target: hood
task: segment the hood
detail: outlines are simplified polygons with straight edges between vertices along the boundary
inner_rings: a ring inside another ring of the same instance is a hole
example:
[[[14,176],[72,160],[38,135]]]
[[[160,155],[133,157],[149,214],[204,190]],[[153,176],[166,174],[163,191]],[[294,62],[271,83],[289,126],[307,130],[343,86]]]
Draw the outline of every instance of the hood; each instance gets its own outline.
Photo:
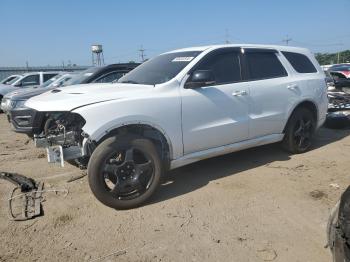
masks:
[[[14,91],[7,93],[5,97],[6,98],[13,100],[26,100],[34,96],[41,94],[50,90],[49,88],[33,87],[32,88],[18,89]]]
[[[148,92],[154,87],[151,85],[147,85],[120,83],[111,83],[105,84],[98,83],[94,84],[86,84],[57,88],[56,88],[43,94],[30,98],[24,105],[39,111],[70,111],[76,108],[91,104],[113,100],[141,96],[144,92]]]
[[[10,85],[0,84],[0,95],[4,96],[8,93],[12,91],[17,90],[20,88],[12,85]]]

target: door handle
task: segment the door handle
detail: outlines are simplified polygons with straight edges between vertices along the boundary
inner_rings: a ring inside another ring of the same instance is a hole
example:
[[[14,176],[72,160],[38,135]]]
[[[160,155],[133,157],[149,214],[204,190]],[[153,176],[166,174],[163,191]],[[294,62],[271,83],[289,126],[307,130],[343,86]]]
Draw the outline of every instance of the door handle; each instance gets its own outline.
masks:
[[[287,84],[287,89],[292,90],[294,90],[298,88],[298,85],[296,84],[289,84],[288,86]]]
[[[234,96],[243,96],[248,94],[247,91],[243,90],[239,91],[236,91],[231,94]]]

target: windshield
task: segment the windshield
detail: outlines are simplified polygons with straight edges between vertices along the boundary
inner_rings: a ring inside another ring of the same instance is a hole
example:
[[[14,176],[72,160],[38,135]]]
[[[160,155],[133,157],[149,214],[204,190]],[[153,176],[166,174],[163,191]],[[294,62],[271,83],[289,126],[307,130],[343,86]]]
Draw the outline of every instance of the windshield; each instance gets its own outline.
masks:
[[[42,83],[41,87],[49,87],[53,82],[62,77],[62,75],[58,74],[60,75],[57,75],[53,77],[48,80],[43,84]]]
[[[0,81],[0,83],[5,84],[7,84],[17,76],[10,76]]]
[[[11,85],[12,84],[20,78],[20,76],[17,76],[15,77],[10,80],[6,81],[6,83],[4,84]]]
[[[145,84],[149,85],[153,85],[163,83],[168,81],[175,77],[177,74],[197,56],[202,52],[199,51],[188,51],[184,52],[177,52],[160,55],[142,64],[118,80],[119,83]]]
[[[94,67],[87,69],[79,73],[74,76],[68,81],[65,84],[65,86],[72,85],[80,84],[86,79],[96,72],[96,71],[100,69],[99,67]]]

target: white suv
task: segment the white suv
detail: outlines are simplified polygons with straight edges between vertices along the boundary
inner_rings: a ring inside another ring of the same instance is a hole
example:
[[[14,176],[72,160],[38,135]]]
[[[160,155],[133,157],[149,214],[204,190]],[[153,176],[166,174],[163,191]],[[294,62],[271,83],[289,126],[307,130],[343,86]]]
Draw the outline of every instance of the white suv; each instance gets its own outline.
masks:
[[[106,205],[119,209],[135,207],[143,203],[156,190],[163,172],[203,159],[261,145],[282,141],[282,146],[293,153],[302,153],[309,149],[314,132],[325,120],[327,109],[327,88],[324,74],[314,57],[307,49],[283,46],[241,45],[219,45],[181,49],[162,54],[141,65],[120,79],[117,83],[85,85],[57,89],[29,100],[25,105],[41,112],[44,129],[35,136],[36,146],[47,147],[50,162],[61,162],[65,160],[87,165],[90,186],[95,196]]]

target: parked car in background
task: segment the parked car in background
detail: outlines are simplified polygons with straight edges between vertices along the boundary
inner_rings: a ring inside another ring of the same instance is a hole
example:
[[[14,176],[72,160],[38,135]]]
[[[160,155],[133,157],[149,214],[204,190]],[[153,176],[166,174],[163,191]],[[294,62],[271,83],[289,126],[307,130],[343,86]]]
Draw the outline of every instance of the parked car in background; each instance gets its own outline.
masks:
[[[0,104],[2,99],[7,93],[23,88],[26,88],[38,86],[42,85],[45,82],[51,78],[57,75],[59,72],[34,72],[32,73],[27,73],[20,75],[20,77],[16,80],[10,84],[0,84]]]
[[[291,153],[304,153],[311,147],[314,131],[324,123],[328,107],[327,90],[324,73],[309,50],[287,46],[243,45],[235,44],[188,48],[165,53],[147,61],[114,83],[102,86],[98,83],[73,87],[59,88],[29,99],[25,105],[35,110],[40,116],[34,138],[36,146],[47,148],[49,162],[62,164],[64,160],[83,159],[87,164],[89,183],[91,189],[96,198],[106,205],[118,209],[125,209],[139,206],[153,194],[166,171],[208,158],[244,149],[271,143],[282,142],[283,147]]]
[[[63,72],[55,76],[47,81],[42,85],[39,87],[48,88],[55,87],[59,87],[66,86],[68,81],[69,81],[79,73],[73,72]]]
[[[0,84],[3,84],[8,85],[15,81],[16,80],[21,76],[19,75],[11,75],[7,77],[6,78],[0,81]]]
[[[338,72],[342,73],[345,77],[350,78],[350,64],[337,64],[335,65],[334,65],[328,68],[328,71]]]
[[[115,80],[117,80],[125,74],[137,67],[140,63],[124,63],[120,64],[111,64],[106,66],[100,67],[93,67],[81,72],[74,77],[69,81],[68,81],[66,85],[71,85],[91,83],[109,83]]]
[[[60,87],[65,85],[65,83],[71,79],[76,75],[76,73],[72,73],[62,72],[51,78],[44,83],[42,85],[29,88],[18,89],[14,91],[7,93],[3,98],[1,103],[1,107],[2,111],[6,113],[11,109],[15,107],[17,102],[19,102],[17,98],[18,97],[19,97],[23,94],[28,97],[31,97],[42,93],[56,87]],[[18,104],[17,104],[18,107],[20,105]]]
[[[350,88],[350,78],[347,78],[343,73],[339,72],[334,72],[332,71],[328,73],[332,76],[334,83],[334,85],[337,90],[342,91],[348,92],[348,91]]]
[[[41,127],[41,123],[42,115],[38,114],[35,110],[28,108],[24,105],[27,99],[38,95],[58,87],[50,87],[48,88],[41,88],[31,91],[18,94],[11,97],[11,99],[8,117],[12,124],[15,132],[24,133],[30,136],[39,128]],[[75,75],[69,80],[64,82],[63,86],[94,83],[108,83],[117,80],[124,75],[138,66],[138,63],[129,63],[127,64],[114,64],[101,67],[96,67],[90,68]]]

